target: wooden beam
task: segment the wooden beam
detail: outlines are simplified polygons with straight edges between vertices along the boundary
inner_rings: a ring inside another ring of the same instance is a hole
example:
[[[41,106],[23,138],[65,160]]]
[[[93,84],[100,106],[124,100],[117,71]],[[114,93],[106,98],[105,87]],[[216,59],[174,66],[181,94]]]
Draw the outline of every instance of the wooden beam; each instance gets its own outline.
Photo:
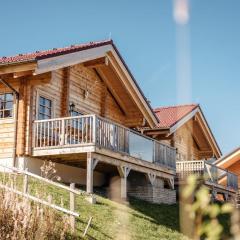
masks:
[[[63,87],[61,101],[62,101],[61,106],[61,117],[65,117],[69,116],[69,102],[70,84],[70,77],[71,71],[70,67],[68,67],[63,70],[64,71],[63,80],[62,78],[63,83]]]
[[[154,186],[156,179],[156,174],[152,173],[148,173],[146,174],[147,178],[151,184],[153,186]]]
[[[52,79],[52,72],[49,72],[41,74],[37,75],[27,76],[24,78],[29,79],[30,83],[30,85],[40,85],[50,83]]]
[[[211,134],[210,130],[206,126],[203,120],[201,119],[203,118],[200,113],[199,115],[196,115],[197,122],[198,122],[201,128],[202,129],[205,136],[207,138],[210,145],[213,150],[213,151],[216,156],[216,157],[220,157],[221,155],[216,145],[215,144],[215,140],[214,140],[212,135]]]
[[[13,73],[13,78],[18,78],[26,76],[30,76],[33,75],[33,71],[31,70],[28,71],[16,72]]]
[[[17,140],[18,138],[17,145],[17,155],[23,155],[25,151],[26,139],[26,127],[27,109],[27,94],[28,80],[24,79],[21,79],[20,83],[19,92],[19,98],[18,117],[18,121]]]
[[[153,173],[157,176],[161,177],[166,179],[175,175],[175,171],[171,170],[166,167],[166,168],[153,163],[148,162],[143,160],[137,159],[129,156],[125,156],[119,153],[115,153],[111,151],[103,149],[96,149],[96,153],[92,153],[94,157],[95,158],[102,162],[117,166],[121,166],[122,165],[127,166],[131,169],[139,172],[146,173]]]
[[[187,123],[186,126],[187,129],[190,133],[193,139],[193,140],[195,143],[199,151],[201,148],[201,142],[198,137],[197,134],[194,134],[193,125],[191,128]]]
[[[127,166],[118,166],[117,168],[120,176],[121,178],[121,198],[124,200],[126,200],[127,196],[127,178],[130,172],[131,168],[130,168]]]
[[[107,54],[107,56],[109,60],[109,65],[113,70],[119,77],[123,84],[130,94],[135,103],[142,113],[151,127],[155,127],[158,123],[156,118],[143,95],[124,66],[123,66],[122,62],[117,59],[115,55],[114,56],[110,50]]]
[[[108,90],[106,86],[104,86],[104,88],[101,94],[101,102],[100,107],[101,105],[100,111],[100,115],[104,117],[105,117],[106,111],[106,106],[107,100],[106,102],[107,94]]]
[[[126,115],[127,115],[128,111],[126,107],[121,99],[117,94],[114,88],[112,88],[110,83],[106,76],[105,75],[102,69],[99,68],[96,70],[101,79],[106,85],[110,93],[116,101],[120,108],[122,112]]]
[[[36,62],[32,62],[30,63],[13,64],[12,64],[1,66],[0,67],[0,74],[16,73],[19,72],[27,71],[31,70],[35,70],[36,66],[37,68],[37,64]]]
[[[90,68],[94,68],[103,66],[107,66],[108,65],[108,61],[107,57],[104,57],[100,58],[88,61],[83,63],[84,66]]]
[[[93,158],[91,153],[87,153],[87,172],[86,187],[87,193],[93,193]]]

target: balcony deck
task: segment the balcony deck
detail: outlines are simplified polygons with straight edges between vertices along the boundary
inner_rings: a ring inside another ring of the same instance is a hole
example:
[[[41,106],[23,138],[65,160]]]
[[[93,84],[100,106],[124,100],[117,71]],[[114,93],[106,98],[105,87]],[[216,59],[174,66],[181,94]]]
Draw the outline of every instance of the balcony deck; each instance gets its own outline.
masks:
[[[193,161],[177,161],[176,164],[176,171],[178,179],[178,184],[184,183],[184,179],[188,176],[192,174],[204,180],[204,184],[211,189],[215,188],[217,192],[226,193],[231,193],[235,194],[237,192],[238,188],[238,179],[236,175],[224,169],[217,167],[217,166],[207,162],[206,160],[195,160]]]
[[[91,153],[98,154],[98,156],[107,161],[107,158],[111,158],[110,162],[116,159],[123,161],[140,166],[150,168],[159,171],[163,171],[174,176],[176,165],[175,159],[176,155],[176,149],[168,146],[128,128],[101,117],[94,115],[84,115],[82,116],[60,118],[45,120],[40,120],[34,121],[33,126],[34,133],[32,153],[32,157],[42,157],[51,159],[58,158],[65,159],[66,162],[75,159],[86,159],[86,153]]]

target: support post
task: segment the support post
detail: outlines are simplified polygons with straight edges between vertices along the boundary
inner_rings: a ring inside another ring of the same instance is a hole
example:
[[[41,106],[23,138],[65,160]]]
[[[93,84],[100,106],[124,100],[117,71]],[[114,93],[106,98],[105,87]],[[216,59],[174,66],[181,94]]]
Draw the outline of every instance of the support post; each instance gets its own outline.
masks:
[[[129,174],[131,169],[129,167],[125,166],[119,166],[118,169],[119,174],[121,178],[121,199],[126,200],[127,198],[127,178]]]
[[[225,202],[228,202],[229,198],[229,194],[227,193],[225,193],[223,194]]]
[[[70,211],[75,212],[75,197],[73,192],[70,192]],[[71,215],[70,218],[70,223],[72,232],[74,232],[75,228],[75,217]],[[71,189],[75,189],[75,183],[71,183],[70,186]]]
[[[214,187],[212,188],[211,201],[214,202],[215,201],[217,196],[217,192]]]
[[[169,182],[171,189],[175,190],[174,189],[174,178],[169,178]]]
[[[98,160],[97,159],[93,159],[93,158],[91,153],[87,153],[87,172],[86,187],[87,193],[93,193],[93,172],[98,162]]]

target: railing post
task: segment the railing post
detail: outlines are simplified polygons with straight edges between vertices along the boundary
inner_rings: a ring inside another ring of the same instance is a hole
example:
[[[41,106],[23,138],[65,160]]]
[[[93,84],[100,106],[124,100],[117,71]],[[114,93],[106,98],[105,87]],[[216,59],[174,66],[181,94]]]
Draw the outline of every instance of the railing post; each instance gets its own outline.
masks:
[[[164,150],[164,165],[166,163],[167,157],[167,147],[165,145]]]
[[[38,123],[33,122],[32,124],[33,136],[32,143],[32,147],[35,148],[36,146],[36,127]]]
[[[23,193],[26,194],[27,194],[28,190],[28,175],[26,174],[24,174],[23,185]],[[26,169],[25,171],[27,171]]]
[[[61,144],[59,145],[64,145],[65,143],[65,119],[62,119],[61,122],[62,123],[60,137],[61,135]]]
[[[70,191],[70,211],[74,212],[75,210],[75,197],[74,193]],[[70,216],[70,223],[72,232],[74,232],[75,228],[75,217],[71,215]],[[75,189],[75,183],[71,183],[70,186],[71,189]]]
[[[97,122],[96,115],[93,115],[93,123],[92,136],[93,142],[96,146],[97,140],[97,130],[98,132],[97,126]]]
[[[156,161],[156,150],[155,152],[156,148],[156,143],[153,139],[152,143],[153,141],[153,163],[157,162]]]

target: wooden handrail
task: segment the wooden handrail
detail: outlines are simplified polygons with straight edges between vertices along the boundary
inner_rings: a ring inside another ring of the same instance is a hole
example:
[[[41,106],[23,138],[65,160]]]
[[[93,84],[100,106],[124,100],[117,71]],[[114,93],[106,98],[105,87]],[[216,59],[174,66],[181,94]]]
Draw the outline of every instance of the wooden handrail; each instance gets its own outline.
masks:
[[[33,123],[47,122],[50,121],[65,120],[68,120],[82,118],[87,117],[85,118],[90,117],[97,116],[94,114],[90,114],[88,115],[81,115],[77,116],[65,117],[53,118],[49,119],[37,120],[33,120]]]
[[[88,115],[84,115],[68,117],[64,117],[48,119],[40,120],[34,120],[33,123],[51,122],[54,121],[61,120],[65,120],[78,119],[90,117],[95,117],[111,124],[118,126],[127,130],[142,137],[158,143],[171,149],[175,150],[177,149],[164,143],[154,139],[148,136],[142,134],[135,130],[128,128],[125,126],[121,124],[115,122],[109,119],[107,119],[103,117],[99,116],[95,114],[90,114]]]

